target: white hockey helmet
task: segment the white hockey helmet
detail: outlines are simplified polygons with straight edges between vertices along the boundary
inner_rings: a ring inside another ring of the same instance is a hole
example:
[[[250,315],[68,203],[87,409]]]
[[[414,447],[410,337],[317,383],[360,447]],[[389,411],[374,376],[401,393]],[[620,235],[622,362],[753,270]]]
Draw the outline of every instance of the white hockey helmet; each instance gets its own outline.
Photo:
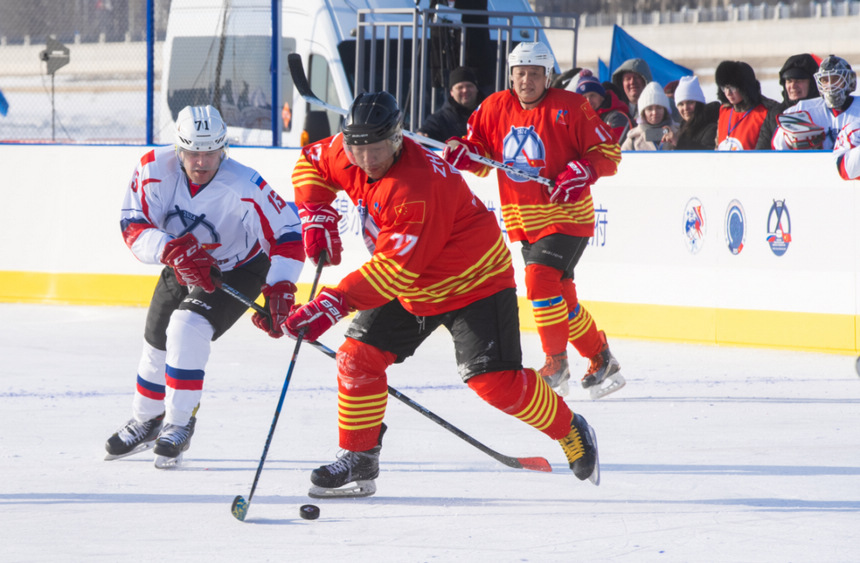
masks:
[[[831,108],[841,108],[847,98],[857,87],[856,73],[847,61],[834,55],[830,55],[820,63],[818,72],[813,75],[819,92],[824,99],[827,106]]]
[[[176,120],[176,147],[191,152],[207,152],[224,148],[227,140],[227,128],[218,110],[210,105],[205,106],[187,106],[180,111]]]
[[[523,42],[517,45],[511,52],[508,57],[509,75],[515,66],[541,66],[545,68],[546,78],[546,87],[549,88],[553,71],[555,66],[555,60],[549,48],[543,42]]]

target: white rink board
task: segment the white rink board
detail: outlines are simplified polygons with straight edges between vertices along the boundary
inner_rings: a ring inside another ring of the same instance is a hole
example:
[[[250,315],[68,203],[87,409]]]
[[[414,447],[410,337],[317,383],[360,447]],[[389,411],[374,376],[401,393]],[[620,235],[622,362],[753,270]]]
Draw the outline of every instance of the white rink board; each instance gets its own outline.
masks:
[[[624,153],[617,176],[600,179],[593,189],[599,229],[576,272],[580,298],[598,302],[852,315],[858,314],[858,239],[856,191],[859,183],[840,180],[829,153]],[[4,205],[0,209],[0,271],[19,272],[154,275],[159,269],[138,263],[125,247],[119,232],[119,206],[136,162],[148,147],[0,145],[0,158],[4,169],[2,189]],[[295,149],[232,148],[229,155],[259,171],[287,200],[293,199],[289,177],[299,152]],[[790,220],[791,241],[783,256],[776,256],[767,242],[768,217],[775,200],[784,201]],[[368,258],[360,237],[345,235],[345,258],[342,266],[327,269],[322,282],[332,284]],[[739,200],[745,213],[745,243],[740,254],[731,254],[726,237],[726,213],[731,200]],[[685,242],[685,208],[692,197],[701,201],[705,222],[700,252],[692,253]],[[494,174],[482,180],[467,173],[467,180],[478,196],[500,215]],[[343,231],[355,231],[355,216],[344,202]],[[521,292],[524,296],[519,245],[512,247]],[[313,271],[306,267],[301,281],[309,282]]]

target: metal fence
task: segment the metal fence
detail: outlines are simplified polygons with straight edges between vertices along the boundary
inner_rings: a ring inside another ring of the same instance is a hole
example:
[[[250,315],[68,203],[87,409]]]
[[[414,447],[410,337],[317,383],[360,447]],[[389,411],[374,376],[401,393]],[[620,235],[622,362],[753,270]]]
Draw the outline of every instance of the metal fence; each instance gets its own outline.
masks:
[[[138,144],[169,141],[169,132],[159,130],[161,106],[157,99],[161,91],[162,47],[168,26],[171,0],[0,0],[0,142]],[[730,6],[726,8],[683,9],[673,12],[645,11],[610,14],[588,14],[581,16],[580,24],[584,26],[621,24],[626,25],[781,18],[855,16],[860,14],[860,0],[834,2],[804,2]],[[201,39],[195,48],[230,50],[222,40],[225,21],[198,22],[196,33]],[[254,92],[245,92],[240,84],[224,85],[229,91],[218,92],[238,105]],[[563,12],[566,0],[553,0],[536,4],[538,12]],[[232,52],[220,58],[239,69],[243,67],[243,56],[258,58],[259,54]],[[547,18],[547,25],[565,25],[562,17]],[[212,0],[213,6],[220,6],[228,0]]]

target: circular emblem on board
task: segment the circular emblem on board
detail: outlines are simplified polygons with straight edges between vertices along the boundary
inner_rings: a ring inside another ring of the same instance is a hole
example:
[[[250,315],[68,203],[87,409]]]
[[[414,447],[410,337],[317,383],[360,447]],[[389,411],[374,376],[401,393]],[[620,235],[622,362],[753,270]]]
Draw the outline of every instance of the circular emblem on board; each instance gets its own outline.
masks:
[[[732,200],[729,204],[726,212],[725,225],[726,240],[728,248],[733,255],[739,254],[743,249],[745,240],[746,228],[746,220],[744,210],[742,204],[737,200]]]

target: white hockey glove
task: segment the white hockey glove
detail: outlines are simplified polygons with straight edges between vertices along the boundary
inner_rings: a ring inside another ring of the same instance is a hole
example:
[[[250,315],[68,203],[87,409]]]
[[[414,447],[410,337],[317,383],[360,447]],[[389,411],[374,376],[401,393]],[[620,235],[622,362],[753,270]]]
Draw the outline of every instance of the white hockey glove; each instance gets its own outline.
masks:
[[[779,127],[785,134],[785,140],[789,149],[794,150],[818,150],[822,148],[825,135],[824,129],[814,123],[808,112],[804,111],[780,114],[775,118]]]

